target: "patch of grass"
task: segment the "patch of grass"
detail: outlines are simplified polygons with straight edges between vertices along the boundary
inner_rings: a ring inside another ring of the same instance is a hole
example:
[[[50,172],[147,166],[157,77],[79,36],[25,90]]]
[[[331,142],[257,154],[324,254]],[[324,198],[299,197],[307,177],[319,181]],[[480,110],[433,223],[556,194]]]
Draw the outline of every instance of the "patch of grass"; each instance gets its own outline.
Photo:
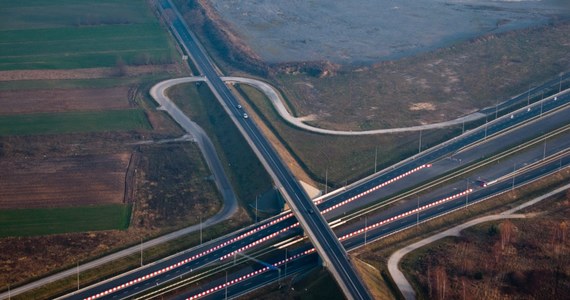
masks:
[[[29,0],[25,1],[0,1],[0,28],[9,29],[48,28],[75,26],[93,26],[101,24],[120,24],[143,23],[153,20],[153,16],[149,10],[145,8],[146,4],[145,0],[124,0],[120,1],[110,0],[87,1],[79,0]]]
[[[192,83],[175,86],[168,91],[169,96],[189,117],[204,129],[216,147],[217,151],[235,190],[242,203],[248,205],[255,202],[255,198],[273,187],[272,182],[262,165],[230,118],[206,85]]]
[[[137,204],[144,206],[147,210],[135,213],[133,221],[137,226],[175,228],[197,223],[201,218],[205,220],[219,211],[221,207],[221,197],[216,188],[214,181],[209,178],[210,173],[196,144],[192,143],[185,143],[181,144],[164,144],[141,147],[142,158],[138,169],[144,172],[145,178],[139,180],[139,185],[136,189],[137,197]]]
[[[0,116],[0,135],[25,135],[54,134],[78,132],[113,131],[118,131],[144,129],[152,129],[143,110],[135,109],[117,110],[98,112],[77,112],[55,113],[30,114],[26,115],[12,115]]]
[[[308,173],[315,179],[321,182],[325,182],[325,173],[328,173],[328,185],[337,187],[357,180],[373,173],[375,158],[377,163],[377,171],[418,152],[420,132],[364,136],[335,136],[318,134],[298,129],[287,124],[282,121],[266,96],[254,88],[246,85],[239,85],[238,88],[247,99],[251,101],[252,105],[268,125]],[[423,150],[460,132],[460,126],[455,128],[426,131],[422,132],[422,146]]]
[[[0,210],[0,237],[15,236],[26,236],[56,234],[74,232],[118,229],[123,230],[128,228],[131,212],[131,205],[102,205],[97,206],[58,208],[26,209]]]
[[[42,1],[28,1],[19,6],[7,1],[0,2],[0,29],[0,42],[0,69],[5,70],[38,69],[67,69],[116,66],[121,63],[136,65],[173,63],[173,48],[166,34],[150,11],[145,1]]]
[[[107,25],[88,27],[58,28],[4,31],[0,31],[0,37],[3,46],[0,51],[0,65],[3,70],[30,69],[66,69],[100,67],[112,67],[117,65],[119,58],[127,64],[163,64],[172,62],[170,45],[165,33],[156,22],[147,24]]]

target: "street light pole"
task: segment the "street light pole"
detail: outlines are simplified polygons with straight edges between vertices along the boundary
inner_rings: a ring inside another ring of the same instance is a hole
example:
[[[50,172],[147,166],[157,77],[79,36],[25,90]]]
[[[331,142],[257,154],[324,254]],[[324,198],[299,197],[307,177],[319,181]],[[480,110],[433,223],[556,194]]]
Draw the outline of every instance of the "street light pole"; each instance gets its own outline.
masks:
[[[419,144],[418,153],[421,153],[422,137],[422,130],[420,130],[419,140]]]
[[[225,299],[227,300],[228,298],[228,274],[226,269],[225,274]]]
[[[202,223],[202,216],[200,216],[200,227],[199,225],[200,229],[200,243],[201,245],[203,241],[202,226],[203,226]]]
[[[513,170],[512,188],[512,191],[514,191],[515,184],[516,172],[516,164],[518,163],[514,163]]]
[[[325,171],[325,194],[327,194],[328,186],[328,166]]]
[[[143,239],[144,238],[140,237],[140,242],[141,240],[140,247],[140,266],[143,266]]]
[[[77,273],[77,290],[81,289],[80,288],[79,277],[79,262],[77,262],[77,269],[76,267]]]
[[[416,194],[417,202],[417,219],[416,226],[418,229],[419,225],[419,195]]]
[[[285,248],[285,276],[287,275],[287,271],[288,257],[288,250],[289,249]]]
[[[377,169],[377,158],[378,146],[376,146],[375,151],[374,169],[374,173],[376,173]]]
[[[255,223],[259,222],[258,221],[258,196],[256,196],[255,209]]]
[[[367,215],[365,215],[365,225],[364,240],[364,244],[366,247],[367,241]]]

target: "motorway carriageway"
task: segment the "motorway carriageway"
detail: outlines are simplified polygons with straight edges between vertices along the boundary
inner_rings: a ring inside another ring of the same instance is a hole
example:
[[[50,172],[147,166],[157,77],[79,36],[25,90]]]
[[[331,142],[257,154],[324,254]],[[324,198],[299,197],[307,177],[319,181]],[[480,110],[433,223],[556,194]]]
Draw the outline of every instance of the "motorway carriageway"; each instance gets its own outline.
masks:
[[[168,273],[173,273],[169,276],[179,276],[176,274],[191,271],[194,264],[189,264],[189,262],[205,264],[212,262],[216,259],[208,255],[223,249],[227,253],[220,255],[222,256],[253,243],[244,243],[246,237],[251,240],[267,239],[267,235],[277,236],[276,230],[282,232],[286,228],[294,228],[296,221],[291,218],[292,214],[286,214],[270,220],[258,227],[234,237],[222,238],[216,246],[204,251],[197,250],[189,252],[180,257],[173,258],[174,261],[157,263],[148,269],[133,272],[112,283],[108,282],[88,291],[81,292],[71,298],[86,298],[97,299],[137,285],[147,281],[157,283],[167,279],[161,278]],[[353,189],[334,197],[318,206],[320,210],[325,210],[349,199],[353,201],[370,193],[372,189],[408,172],[427,167],[431,161],[453,152],[472,143],[483,139],[504,129],[542,114],[568,102],[570,98],[565,94],[542,101],[512,114],[512,117],[503,117],[469,132],[440,147],[433,148],[417,156],[415,160],[411,160],[396,169],[385,173]],[[248,120],[241,118],[241,111],[238,111],[238,120],[244,123]],[[206,74],[206,76],[218,78],[216,74]],[[244,127],[250,127],[248,122]],[[233,109],[235,105],[230,104]],[[176,26],[183,26],[181,23]]]
[[[456,210],[466,207],[466,200],[468,195],[469,205],[488,199],[494,196],[512,189],[511,179],[506,179],[489,186],[475,190],[469,189],[437,200],[433,199],[415,209],[405,211],[389,216],[376,215],[368,218],[368,226],[364,225],[362,220],[352,226],[356,228],[341,235],[339,239],[347,250],[352,250],[372,241],[385,237],[394,233],[416,225]],[[225,295],[227,286],[227,297],[236,297],[254,289],[303,271],[309,270],[318,266],[318,257],[313,248],[310,244],[305,244],[293,250],[274,249],[272,253],[260,259],[264,261],[272,261],[271,266],[254,267],[250,266],[233,272],[226,277],[214,279],[189,292],[184,293],[172,299],[219,299]],[[570,153],[567,152],[547,163],[530,169],[523,173],[517,174],[517,187],[542,177],[546,174],[555,172],[570,165]],[[275,271],[280,267],[280,272]]]
[[[165,281],[167,277],[178,276],[199,268],[204,265],[211,263],[223,257],[231,256],[236,251],[240,252],[258,245],[270,239],[281,235],[275,232],[284,233],[286,228],[291,229],[297,228],[298,224],[290,212],[278,216],[229,236],[223,237],[196,249],[191,250],[183,254],[147,268],[129,274],[120,279],[109,282],[72,296],[71,299],[81,299],[100,294],[95,299],[112,294],[117,291],[132,287],[149,280],[155,283]],[[406,177],[429,168],[430,164],[414,165],[426,161],[421,157],[432,152],[427,150],[409,163],[376,177],[354,189],[350,189],[317,205],[321,211],[332,212],[332,208],[337,208],[370,194],[376,194],[368,191],[375,189],[375,192],[384,187]],[[462,138],[458,137],[448,145],[437,149],[441,158],[466,145]],[[497,127],[504,128],[505,125],[500,122],[492,122],[487,125],[487,135],[497,132]],[[480,136],[475,141],[480,140],[485,137],[479,131],[485,129],[479,128],[464,134]],[[568,101],[568,95],[559,96],[557,100],[553,100],[549,103],[563,103]],[[519,119],[516,112],[513,118],[508,115],[497,121],[506,119],[509,123]],[[523,116],[529,116],[531,112],[537,110],[534,106],[529,112],[526,108],[521,110]],[[290,231],[292,236],[300,233],[300,229]],[[407,170],[410,164],[416,168]],[[543,114],[549,106],[544,105]],[[168,273],[173,273],[169,276],[163,276]],[[446,151],[441,149],[453,149]],[[457,143],[461,145],[452,145]]]

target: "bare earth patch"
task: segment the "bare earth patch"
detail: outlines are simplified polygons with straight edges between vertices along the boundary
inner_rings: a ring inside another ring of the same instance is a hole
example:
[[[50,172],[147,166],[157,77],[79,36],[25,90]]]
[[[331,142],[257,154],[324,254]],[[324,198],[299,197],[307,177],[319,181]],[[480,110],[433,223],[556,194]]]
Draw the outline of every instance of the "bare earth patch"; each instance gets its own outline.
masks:
[[[97,204],[123,203],[126,171],[130,160],[130,153],[125,152],[111,155],[99,155],[77,156],[50,158],[22,159],[6,161],[0,161],[0,167],[3,171],[0,175],[0,209],[22,208],[58,207]]]
[[[414,103],[410,104],[409,109],[409,110],[414,111],[422,111],[420,110],[429,111],[433,111],[437,108],[436,107],[433,103],[422,102],[420,103]]]
[[[118,87],[99,89],[64,89],[42,90],[14,90],[0,91],[0,115],[5,114],[11,114],[47,112],[81,111],[98,110],[122,109],[130,107],[129,101],[129,87],[123,86]]]

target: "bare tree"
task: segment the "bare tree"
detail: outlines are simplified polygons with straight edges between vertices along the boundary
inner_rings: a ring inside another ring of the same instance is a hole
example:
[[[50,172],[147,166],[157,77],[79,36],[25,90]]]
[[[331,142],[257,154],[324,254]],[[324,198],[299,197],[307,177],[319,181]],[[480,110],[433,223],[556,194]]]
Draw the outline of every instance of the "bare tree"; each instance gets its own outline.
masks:
[[[120,77],[127,75],[127,67],[125,61],[121,58],[123,57],[118,57],[116,61],[116,66],[115,64],[116,70],[116,75]]]
[[[440,300],[442,300],[446,298],[446,292],[449,284],[448,281],[447,274],[445,268],[442,266],[436,266],[433,271],[433,276],[432,280],[433,280],[434,291],[435,297],[431,297]]]
[[[513,239],[515,228],[514,224],[509,220],[507,220],[502,223],[501,223],[499,227],[500,231],[501,243],[501,250],[504,250],[506,246],[510,244]]]

